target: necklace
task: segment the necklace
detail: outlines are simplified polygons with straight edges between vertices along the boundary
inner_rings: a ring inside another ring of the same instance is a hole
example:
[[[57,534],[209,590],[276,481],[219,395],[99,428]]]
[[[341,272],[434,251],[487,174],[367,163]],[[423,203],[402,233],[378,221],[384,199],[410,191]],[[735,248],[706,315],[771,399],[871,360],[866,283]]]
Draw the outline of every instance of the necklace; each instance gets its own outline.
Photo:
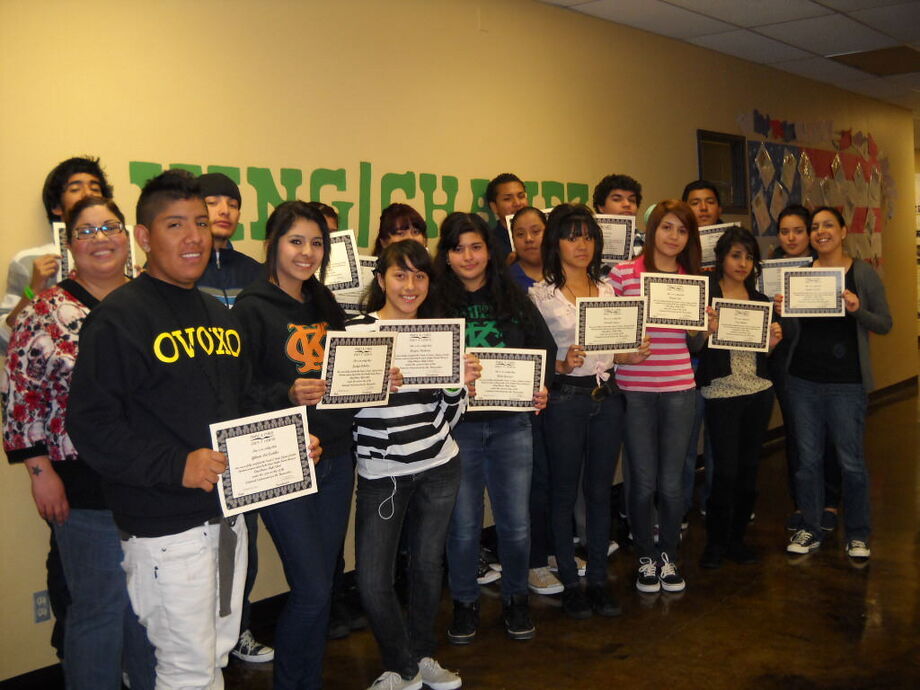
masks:
[[[578,297],[568,284],[566,284],[563,289],[568,291],[572,298],[572,303],[577,302]],[[587,297],[592,297],[594,292],[596,288],[592,282],[588,282],[588,293]]]

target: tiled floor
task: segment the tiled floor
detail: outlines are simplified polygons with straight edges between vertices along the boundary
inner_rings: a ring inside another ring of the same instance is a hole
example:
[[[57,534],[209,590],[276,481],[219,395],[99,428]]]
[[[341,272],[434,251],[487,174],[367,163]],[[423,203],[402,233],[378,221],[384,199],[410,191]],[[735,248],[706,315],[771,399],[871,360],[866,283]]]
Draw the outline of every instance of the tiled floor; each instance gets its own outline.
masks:
[[[842,535],[834,533],[816,553],[794,560],[786,557],[783,523],[789,509],[784,455],[778,449],[763,461],[756,520],[750,529],[751,543],[761,551],[762,566],[727,564],[717,571],[701,571],[696,564],[703,545],[703,524],[695,512],[680,554],[688,587],[681,595],[639,595],[632,586],[634,559],[627,547],[611,557],[610,573],[624,609],[622,617],[575,622],[562,615],[557,599],[531,596],[538,637],[528,643],[507,640],[498,622],[500,607],[496,585],[482,588],[483,623],[475,643],[465,647],[450,646],[443,635],[438,657],[444,666],[461,671],[465,688],[516,689],[551,688],[758,688],[784,690],[828,688],[920,688],[920,599],[918,509],[920,493],[917,464],[918,399],[914,396],[882,407],[869,414],[866,452],[870,465],[874,527],[872,563],[861,569],[854,567],[843,552]],[[325,671],[327,689],[366,688],[380,672],[378,651],[369,631],[328,644]],[[226,675],[227,689],[271,688],[271,670],[232,664]],[[438,626],[442,632],[448,623],[450,598],[445,594]]]

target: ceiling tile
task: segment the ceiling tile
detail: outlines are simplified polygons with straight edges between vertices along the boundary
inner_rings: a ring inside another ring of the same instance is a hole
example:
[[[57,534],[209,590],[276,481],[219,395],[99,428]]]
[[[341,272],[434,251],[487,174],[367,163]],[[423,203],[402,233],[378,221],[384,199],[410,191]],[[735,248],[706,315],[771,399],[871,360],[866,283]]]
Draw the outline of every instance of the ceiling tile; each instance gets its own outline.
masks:
[[[828,16],[806,19],[758,27],[758,32],[808,51],[826,56],[841,53],[866,51],[897,45],[898,41],[865,26],[843,15],[836,14]]]
[[[813,57],[811,54],[775,40],[759,35],[747,30],[738,30],[729,32],[689,39],[690,43],[748,60],[766,64]]]
[[[772,66],[782,70],[792,72],[815,80],[837,85],[845,85],[851,82],[867,81],[867,74],[863,72],[845,66],[825,58],[818,57],[802,60],[798,60],[773,64]]]
[[[734,30],[735,26],[656,0],[601,0],[572,7],[577,11],[582,12],[618,23],[628,25],[661,35],[682,39]]]
[[[887,100],[908,95],[909,88],[903,85],[893,83],[882,78],[876,78],[863,81],[852,81],[846,84],[846,89],[865,95],[883,100]]]
[[[763,25],[831,14],[832,10],[808,0],[772,0],[768,2],[761,0],[667,0],[671,3],[699,13],[744,27]]]
[[[920,72],[910,73],[890,76],[885,78],[885,80],[894,83],[911,88],[916,90],[920,90]]]
[[[861,10],[849,15],[875,29],[905,42],[920,41],[920,2],[908,2],[899,5]]]
[[[551,4],[559,6],[567,6],[569,7],[580,4],[584,4],[587,0],[539,0],[546,4]]]
[[[889,6],[902,3],[905,0],[819,0],[822,4],[833,8],[839,11],[850,12],[866,8]]]

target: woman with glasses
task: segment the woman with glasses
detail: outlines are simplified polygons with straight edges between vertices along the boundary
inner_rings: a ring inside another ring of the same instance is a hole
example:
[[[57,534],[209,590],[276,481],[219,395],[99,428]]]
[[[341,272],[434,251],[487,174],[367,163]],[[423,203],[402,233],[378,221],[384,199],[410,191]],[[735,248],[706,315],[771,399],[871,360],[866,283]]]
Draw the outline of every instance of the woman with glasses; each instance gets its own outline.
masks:
[[[427,246],[427,224],[418,212],[409,205],[401,203],[392,203],[382,211],[377,237],[373,249],[372,256],[379,256],[388,245],[393,242],[411,239]]]
[[[614,354],[589,354],[576,342],[577,298],[614,296],[613,288],[602,276],[601,260],[603,241],[600,229],[590,210],[582,205],[561,204],[552,210],[543,236],[542,257],[545,280],[533,286],[529,294],[549,327],[557,347],[554,376],[545,424],[551,483],[551,525],[559,578],[565,589],[562,594],[562,610],[572,618],[583,619],[592,615],[613,616],[621,614],[620,607],[607,584],[607,554],[611,520],[610,499],[616,461],[616,449],[620,447],[624,420],[623,399],[613,379]],[[579,584],[572,537],[572,522],[579,480],[581,476],[586,505],[587,559],[587,588],[583,591]],[[629,356],[636,359],[645,356],[640,353]]]
[[[104,500],[100,478],[80,458],[64,427],[72,371],[77,357],[80,327],[92,309],[107,295],[128,281],[125,274],[129,242],[122,213],[111,199],[87,197],[75,204],[66,221],[67,242],[74,262],[72,274],[53,287],[30,297],[33,301],[21,312],[10,340],[2,399],[4,414],[4,448],[11,463],[23,463],[29,474],[34,502],[41,517],[52,524],[71,598],[67,615],[63,666],[68,689],[120,690],[124,662],[134,688],[153,687],[154,676],[152,651],[129,603],[121,562],[123,558],[119,533]]]

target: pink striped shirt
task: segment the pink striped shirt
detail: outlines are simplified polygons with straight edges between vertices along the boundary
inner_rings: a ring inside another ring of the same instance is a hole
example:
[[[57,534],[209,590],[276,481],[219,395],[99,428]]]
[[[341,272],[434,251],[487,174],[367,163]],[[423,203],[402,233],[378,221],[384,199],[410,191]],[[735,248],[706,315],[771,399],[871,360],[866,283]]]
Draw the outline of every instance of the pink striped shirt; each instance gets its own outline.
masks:
[[[616,367],[616,380],[619,388],[626,391],[649,392],[671,392],[687,390],[696,387],[688,349],[686,330],[669,328],[649,327],[647,333],[651,340],[651,355],[639,364],[621,364]],[[641,292],[640,277],[645,270],[644,259],[642,255],[634,260],[617,265],[609,272],[616,296],[639,296]],[[686,272],[680,267],[680,274]]]

